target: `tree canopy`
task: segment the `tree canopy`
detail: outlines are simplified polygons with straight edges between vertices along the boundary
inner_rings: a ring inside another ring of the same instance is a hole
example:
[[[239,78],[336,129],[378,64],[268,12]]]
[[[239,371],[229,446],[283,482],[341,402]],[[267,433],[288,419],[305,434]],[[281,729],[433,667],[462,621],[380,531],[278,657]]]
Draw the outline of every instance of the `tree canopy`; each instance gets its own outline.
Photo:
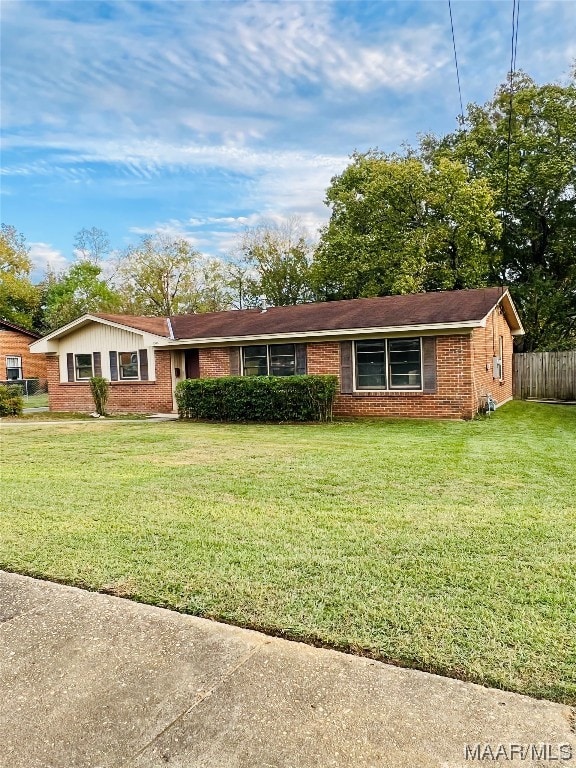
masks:
[[[366,153],[353,155],[352,162],[342,174],[333,178],[327,193],[327,203],[333,208],[330,222],[323,230],[312,268],[312,276],[317,296],[328,299],[340,299],[422,291],[482,286],[493,255],[490,243],[500,231],[491,190],[483,179],[472,179],[463,163],[443,157],[430,163],[412,154],[403,157],[372,150]]]
[[[30,329],[34,328],[37,313],[40,305],[41,293],[38,287],[33,284],[30,278],[32,264],[24,237],[15,227],[2,223],[0,230],[0,317],[6,320]]]
[[[574,74],[566,85],[552,84],[538,85],[524,73],[517,73],[497,90],[492,100],[483,106],[470,105],[463,130],[441,138],[427,137],[422,141],[422,152],[427,158],[450,157],[465,163],[472,177],[486,180],[494,194],[495,210],[503,225],[496,243],[498,259],[488,276],[489,280],[509,285],[526,327],[525,349],[557,349],[576,345],[576,78]]]
[[[567,84],[538,85],[524,73],[515,73],[485,105],[470,104],[462,128],[444,137],[424,136],[417,150],[408,149],[404,155],[386,154],[377,150],[352,155],[350,165],[331,181],[325,201],[331,208],[330,223],[324,228],[311,270],[316,296],[328,299],[471,287],[492,284],[509,285],[527,330],[523,349],[558,349],[576,346],[576,85],[574,73]]]
[[[102,267],[90,260],[78,260],[57,276],[49,275],[45,282],[43,302],[44,307],[43,318],[43,330],[47,332],[63,325],[86,313],[111,312],[118,311],[121,307],[121,297],[109,284],[108,280],[104,279]]]
[[[193,312],[216,311],[229,308],[230,300],[222,263],[216,259],[207,259],[197,252],[186,239],[170,237],[164,234],[143,236],[139,244],[129,247],[120,259],[115,279],[122,297],[123,310],[144,315],[163,316]]]
[[[257,297],[273,306],[297,304],[311,299],[310,278],[309,271],[311,255],[311,249],[306,232],[298,219],[294,217],[281,225],[273,222],[264,223],[257,227],[247,228],[241,236],[238,249],[240,257],[251,276],[245,283],[246,294],[245,303],[254,304]]]

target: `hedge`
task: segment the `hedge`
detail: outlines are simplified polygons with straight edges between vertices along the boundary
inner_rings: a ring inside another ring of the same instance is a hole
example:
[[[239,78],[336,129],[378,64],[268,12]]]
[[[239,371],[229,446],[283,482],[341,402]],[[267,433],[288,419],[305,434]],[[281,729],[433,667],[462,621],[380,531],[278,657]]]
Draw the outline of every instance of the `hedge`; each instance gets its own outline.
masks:
[[[23,399],[21,386],[16,385],[0,385],[0,417],[13,415],[18,416],[22,415],[23,405]]]
[[[325,421],[332,418],[332,407],[337,388],[337,376],[299,375],[282,377],[264,376],[188,379],[178,383],[176,390],[176,400],[181,418],[239,422],[246,421],[268,422]]]

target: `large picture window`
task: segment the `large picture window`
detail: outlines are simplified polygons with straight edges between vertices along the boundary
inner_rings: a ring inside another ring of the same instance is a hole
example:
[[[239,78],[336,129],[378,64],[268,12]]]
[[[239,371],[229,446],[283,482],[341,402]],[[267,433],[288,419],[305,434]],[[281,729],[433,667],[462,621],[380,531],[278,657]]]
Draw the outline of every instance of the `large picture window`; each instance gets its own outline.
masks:
[[[89,380],[93,375],[92,354],[75,354],[75,376],[76,380]]]
[[[295,375],[296,365],[294,344],[280,344],[278,345],[256,345],[244,347],[242,351],[243,375],[248,376],[260,375],[285,376]]]
[[[421,338],[398,338],[394,339],[356,341],[356,390],[420,390],[422,386],[422,371]]]

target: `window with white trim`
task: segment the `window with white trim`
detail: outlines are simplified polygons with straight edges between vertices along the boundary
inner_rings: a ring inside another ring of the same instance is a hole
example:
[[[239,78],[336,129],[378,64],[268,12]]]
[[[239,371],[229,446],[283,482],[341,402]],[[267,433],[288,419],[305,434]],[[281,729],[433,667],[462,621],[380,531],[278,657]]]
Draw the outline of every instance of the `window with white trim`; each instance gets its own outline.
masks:
[[[288,376],[295,375],[296,367],[295,344],[278,344],[276,345],[250,345],[242,348],[242,369],[245,376],[265,375],[276,376]]]
[[[83,381],[88,380],[93,377],[93,367],[92,354],[76,354],[74,358],[75,360],[75,379],[78,381]]]
[[[355,390],[422,390],[422,361],[421,340],[419,336],[414,338],[403,338],[355,341]]]
[[[22,358],[19,356],[6,356],[6,379],[10,381],[19,380],[23,378],[22,371]]]
[[[138,354],[135,350],[131,352],[118,352],[118,360],[119,376],[121,380],[139,379]]]

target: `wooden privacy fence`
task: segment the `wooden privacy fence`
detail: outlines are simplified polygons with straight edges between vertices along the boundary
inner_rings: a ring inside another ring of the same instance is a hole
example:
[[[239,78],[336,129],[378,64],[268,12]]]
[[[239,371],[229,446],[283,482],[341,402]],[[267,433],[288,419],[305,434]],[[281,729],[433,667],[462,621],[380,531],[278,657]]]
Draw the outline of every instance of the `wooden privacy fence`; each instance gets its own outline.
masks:
[[[536,398],[541,399],[576,400],[576,350],[560,352],[541,352],[513,354],[513,392],[516,399]]]

